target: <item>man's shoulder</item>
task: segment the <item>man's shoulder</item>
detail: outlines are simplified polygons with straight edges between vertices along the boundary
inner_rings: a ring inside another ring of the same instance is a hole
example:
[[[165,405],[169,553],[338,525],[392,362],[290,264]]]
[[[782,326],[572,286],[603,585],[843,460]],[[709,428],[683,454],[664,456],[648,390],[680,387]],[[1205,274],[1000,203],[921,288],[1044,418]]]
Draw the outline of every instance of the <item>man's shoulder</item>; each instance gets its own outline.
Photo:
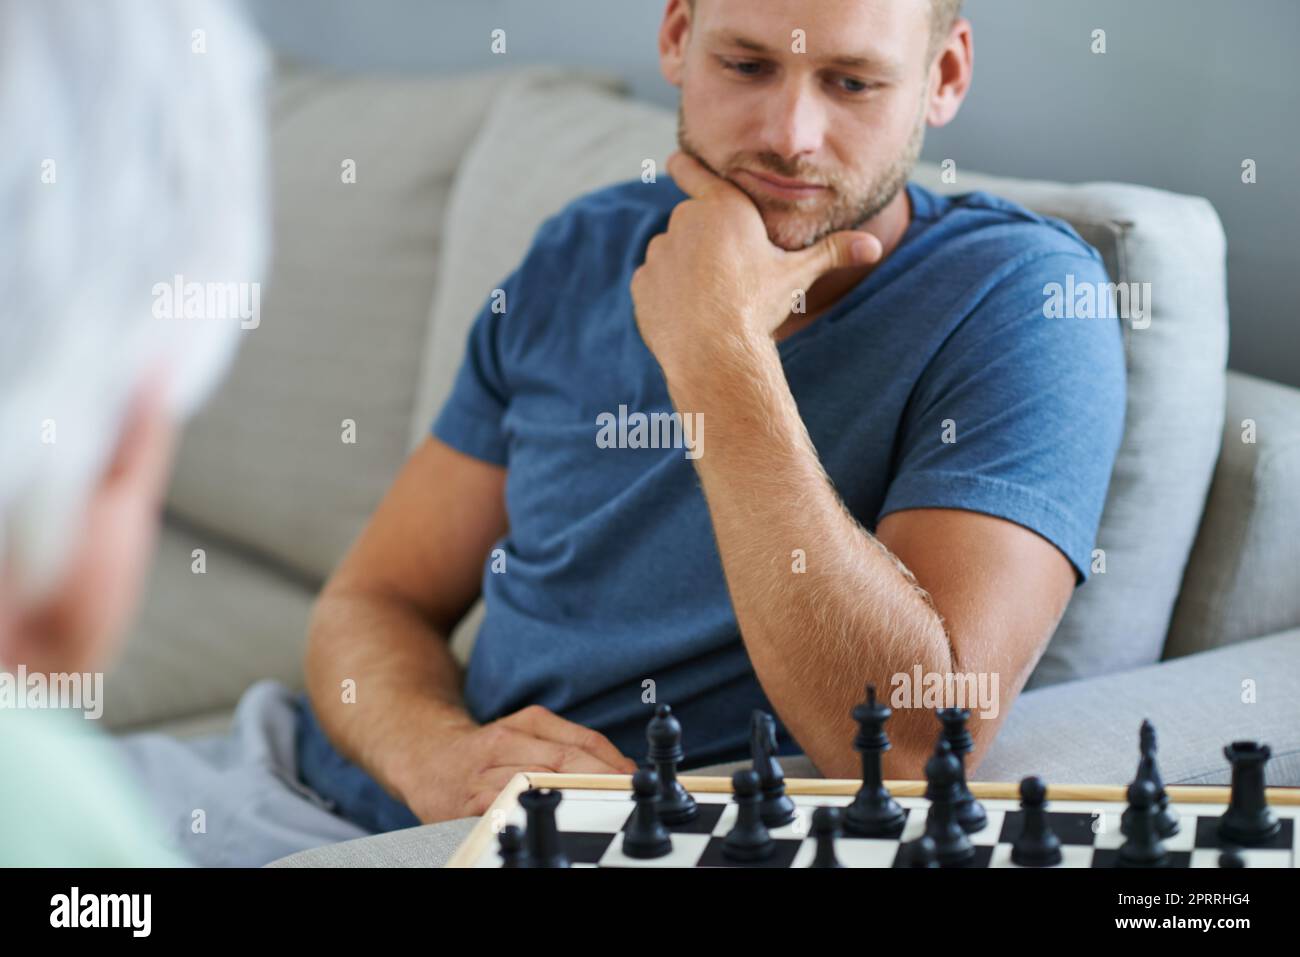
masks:
[[[575,198],[544,223],[539,233],[554,239],[590,239],[592,232],[612,231],[623,237],[635,235],[637,226],[659,228],[675,206],[686,198],[670,177],[664,176],[653,182],[629,180],[603,187]]]
[[[1097,250],[1084,240],[1072,226],[1063,220],[1035,212],[1006,198],[984,191],[977,191],[947,195],[936,193],[911,182],[908,189],[913,202],[915,218],[926,222],[942,245],[986,261],[995,261],[1006,264],[1058,256],[1080,257],[1101,266],[1102,260]]]

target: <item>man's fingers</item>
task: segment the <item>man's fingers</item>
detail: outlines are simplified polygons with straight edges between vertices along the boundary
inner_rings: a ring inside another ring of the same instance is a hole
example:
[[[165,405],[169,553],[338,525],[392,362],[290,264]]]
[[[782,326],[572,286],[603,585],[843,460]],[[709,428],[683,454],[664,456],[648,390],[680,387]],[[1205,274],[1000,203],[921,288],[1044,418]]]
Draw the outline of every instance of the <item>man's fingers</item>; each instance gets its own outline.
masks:
[[[549,769],[558,773],[612,774],[627,773],[625,768],[611,764],[574,745],[563,745],[539,739],[536,752],[540,761]]]
[[[636,770],[635,763],[623,755],[604,735],[563,718],[540,706],[531,706],[502,719],[502,723],[540,738],[563,745],[581,748],[607,764],[616,771],[630,773]]]
[[[716,175],[703,164],[693,157],[678,150],[670,156],[667,162],[667,168],[677,185],[692,198],[698,198],[725,187],[733,188],[727,181]]]
[[[580,747],[531,736],[523,731],[501,728],[498,740],[487,760],[488,769],[513,767],[560,773],[578,773],[605,774],[628,773],[624,767],[614,765],[595,756]]]
[[[788,254],[794,264],[797,277],[803,280],[805,287],[824,274],[837,269],[870,265],[879,261],[883,254],[883,247],[878,237],[868,232],[842,231],[827,236],[809,248]]]
[[[485,813],[500,793],[517,774],[528,772],[538,772],[536,765],[514,765],[490,768],[481,775],[477,782],[477,791],[471,796],[468,806],[463,810],[466,816],[479,816]]]

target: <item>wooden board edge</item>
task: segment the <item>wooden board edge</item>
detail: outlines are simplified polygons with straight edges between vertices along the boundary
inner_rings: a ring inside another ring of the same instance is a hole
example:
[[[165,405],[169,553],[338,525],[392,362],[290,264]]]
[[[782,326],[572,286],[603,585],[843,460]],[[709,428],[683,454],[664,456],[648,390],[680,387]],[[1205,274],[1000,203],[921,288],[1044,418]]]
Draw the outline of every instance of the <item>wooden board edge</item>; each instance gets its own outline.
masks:
[[[473,868],[496,836],[493,824],[497,812],[504,816],[515,805],[518,795],[534,785],[532,778],[543,776],[520,772],[514,776],[493,802],[452,856],[443,866],[447,868]]]
[[[631,790],[631,777],[627,775],[600,775],[538,773],[527,775],[533,786],[562,789],[613,790]],[[1049,785],[1047,798],[1054,801],[1087,801],[1126,802],[1126,785]],[[811,779],[791,778],[786,780],[787,790],[803,795],[845,796],[855,794],[862,782],[852,779]],[[1166,788],[1170,800],[1180,803],[1227,803],[1230,798],[1230,787],[1214,785],[1171,785]],[[976,798],[1019,800],[1019,784],[974,781],[969,785]],[[680,778],[688,790],[704,793],[731,793],[731,779],[724,777],[696,776],[685,774]],[[889,780],[884,783],[894,796],[923,797],[927,782],[908,780]],[[1300,806],[1300,788],[1267,788],[1269,804]]]

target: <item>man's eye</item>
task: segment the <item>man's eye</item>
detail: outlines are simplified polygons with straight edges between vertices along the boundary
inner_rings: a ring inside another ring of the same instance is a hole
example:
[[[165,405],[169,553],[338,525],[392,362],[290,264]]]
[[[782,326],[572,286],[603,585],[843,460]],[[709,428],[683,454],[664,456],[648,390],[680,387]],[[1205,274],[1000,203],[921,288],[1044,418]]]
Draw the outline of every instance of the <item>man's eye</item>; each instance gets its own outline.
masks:
[[[763,64],[757,61],[729,60],[724,59],[722,62],[723,67],[744,76],[756,76],[761,75],[763,68]]]
[[[863,81],[849,77],[839,79],[838,84],[843,91],[852,94],[859,94],[867,92],[875,88],[875,86]]]

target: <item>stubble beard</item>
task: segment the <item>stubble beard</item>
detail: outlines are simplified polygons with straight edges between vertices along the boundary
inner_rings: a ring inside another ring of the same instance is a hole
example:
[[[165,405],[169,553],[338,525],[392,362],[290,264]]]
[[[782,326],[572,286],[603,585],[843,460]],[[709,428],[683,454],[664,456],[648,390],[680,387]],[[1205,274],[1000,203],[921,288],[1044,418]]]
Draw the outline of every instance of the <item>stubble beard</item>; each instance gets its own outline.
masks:
[[[790,163],[776,153],[733,154],[720,170],[706,161],[687,130],[683,108],[679,104],[678,121],[678,144],[680,149],[748,194],[762,214],[771,243],[788,251],[805,248],[836,232],[855,229],[872,219],[893,201],[909,179],[920,155],[925,129],[923,114],[919,113],[911,136],[903,151],[880,174],[869,180],[857,176],[812,169],[798,162]],[[734,178],[736,171],[747,168],[770,172],[780,176],[800,179],[830,187],[834,198],[828,208],[820,199],[786,200],[752,194]]]

